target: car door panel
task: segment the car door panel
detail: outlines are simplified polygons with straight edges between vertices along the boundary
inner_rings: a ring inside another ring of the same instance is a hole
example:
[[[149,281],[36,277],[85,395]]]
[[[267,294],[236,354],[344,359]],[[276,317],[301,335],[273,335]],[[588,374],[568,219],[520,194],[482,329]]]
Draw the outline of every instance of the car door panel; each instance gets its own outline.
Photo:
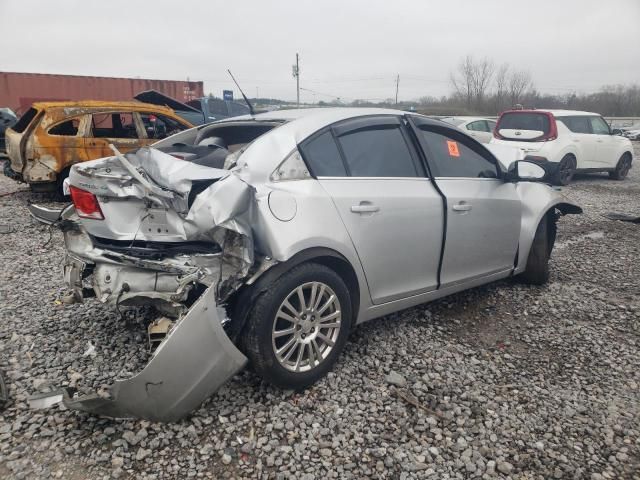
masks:
[[[608,124],[600,117],[589,117],[593,133],[592,135],[595,142],[595,156],[593,164],[593,168],[615,168],[618,161],[618,149],[617,138],[611,135]]]
[[[96,113],[92,114],[92,122],[89,131],[85,140],[85,149],[89,159],[96,159],[113,155],[109,145],[113,144],[122,154],[146,144],[151,143],[146,137],[144,133],[140,131],[140,123],[136,113],[130,112],[107,112],[105,113]],[[117,123],[116,115],[121,118],[119,126]],[[122,122],[122,118],[126,118],[126,125]]]
[[[353,243],[364,269],[373,303],[378,304],[436,289],[438,285],[438,270],[443,234],[443,210],[442,199],[429,180],[425,178],[394,179],[390,178],[351,178],[337,179],[328,177],[319,179],[322,186],[332,198]]]
[[[441,289],[483,276],[512,269],[518,245],[520,230],[521,203],[513,184],[497,179],[447,178],[437,178],[436,183],[447,199],[447,231],[441,271]]]
[[[446,199],[446,234],[440,276],[440,287],[444,288],[473,281],[478,278],[513,269],[519,242],[522,206],[514,184],[505,182],[500,178],[497,161],[490,152],[458,131],[441,125],[434,125],[413,116],[414,131],[423,150],[437,187]]]
[[[332,200],[349,235],[360,260],[373,304],[379,304],[438,289],[438,269],[442,246],[444,214],[442,198],[426,175],[406,130],[397,116],[386,115],[353,119],[337,124],[305,141],[300,148],[309,167]]]

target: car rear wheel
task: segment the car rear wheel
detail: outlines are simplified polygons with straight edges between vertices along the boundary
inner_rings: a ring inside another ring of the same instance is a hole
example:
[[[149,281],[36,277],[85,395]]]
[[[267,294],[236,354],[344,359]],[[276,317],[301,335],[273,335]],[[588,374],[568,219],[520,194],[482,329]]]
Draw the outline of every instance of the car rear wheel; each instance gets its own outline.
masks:
[[[351,300],[347,286],[337,273],[325,266],[313,263],[305,263],[294,268],[276,280],[269,290],[258,298],[250,314],[242,339],[243,348],[257,373],[269,382],[282,388],[301,389],[313,384],[332,368],[346,342],[352,322]]]
[[[619,160],[614,171],[608,173],[611,179],[618,180],[622,180],[626,178],[631,168],[631,161],[632,163],[631,156],[626,152]]]
[[[556,226],[554,219],[548,214],[543,217],[538,226],[530,250],[525,271],[521,274],[521,279],[526,283],[537,285],[543,285],[549,280],[549,260],[555,240]]]
[[[565,155],[567,156],[563,157],[559,164],[555,174],[552,179],[552,183],[556,185],[565,186],[569,184],[573,178],[576,168],[576,161],[574,157],[570,155]]]

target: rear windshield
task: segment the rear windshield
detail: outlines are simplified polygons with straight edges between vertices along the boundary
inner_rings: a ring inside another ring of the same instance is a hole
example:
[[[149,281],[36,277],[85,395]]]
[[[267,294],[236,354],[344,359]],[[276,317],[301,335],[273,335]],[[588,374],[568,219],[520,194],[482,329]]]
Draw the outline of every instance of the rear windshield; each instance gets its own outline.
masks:
[[[15,132],[19,133],[23,133],[28,126],[34,118],[38,112],[35,108],[31,107],[24,115],[23,114],[17,122],[12,128]]]
[[[540,131],[544,134],[548,134],[550,129],[549,117],[545,114],[540,113],[518,112],[510,112],[502,115],[497,126],[498,131],[503,130],[525,130]]]

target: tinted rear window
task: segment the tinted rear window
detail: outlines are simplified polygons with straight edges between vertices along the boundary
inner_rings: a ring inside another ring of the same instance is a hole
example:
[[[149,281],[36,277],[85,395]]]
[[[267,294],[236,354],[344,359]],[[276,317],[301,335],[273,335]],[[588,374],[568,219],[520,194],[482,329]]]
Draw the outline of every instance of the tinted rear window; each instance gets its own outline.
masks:
[[[526,130],[541,131],[545,134],[549,133],[550,125],[549,118],[547,115],[539,113],[517,112],[506,113],[500,118],[498,126],[497,125],[498,130]]]
[[[302,148],[303,155],[307,161],[312,172],[316,176],[337,176],[342,177],[347,175],[342,159],[332,135],[329,130],[307,142]]]
[[[35,108],[30,108],[25,114],[21,116],[17,123],[11,128],[18,133],[22,133],[32,121],[38,112]]]

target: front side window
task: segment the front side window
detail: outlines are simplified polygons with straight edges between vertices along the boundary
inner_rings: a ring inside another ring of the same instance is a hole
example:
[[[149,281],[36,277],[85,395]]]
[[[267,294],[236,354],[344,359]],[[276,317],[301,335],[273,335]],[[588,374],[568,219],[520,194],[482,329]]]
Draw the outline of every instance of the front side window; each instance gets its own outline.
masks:
[[[98,113],[92,115],[92,138],[119,138],[134,139],[138,138],[134,118],[132,112],[124,112],[120,113]]]
[[[333,137],[331,131],[327,131],[306,142],[301,148],[302,153],[312,173],[317,177],[329,176],[330,177],[341,177],[348,176],[339,151]]]
[[[425,148],[429,164],[435,177],[498,178],[497,167],[493,162],[477,151],[473,150],[457,139],[444,134],[429,130],[419,125],[418,130],[421,142]]]
[[[63,122],[56,125],[52,127],[48,130],[49,135],[64,136],[77,136],[80,122],[80,118],[74,118]]]
[[[149,113],[139,113],[148,139],[163,139],[174,134],[186,129],[187,127],[174,119],[161,115]]]
[[[414,177],[419,176],[406,141],[399,125],[383,124],[385,125],[373,125],[350,131],[338,137],[350,175],[354,177]]]
[[[610,130],[608,124],[600,117],[589,117],[593,133],[593,134],[604,135],[610,135]]]

